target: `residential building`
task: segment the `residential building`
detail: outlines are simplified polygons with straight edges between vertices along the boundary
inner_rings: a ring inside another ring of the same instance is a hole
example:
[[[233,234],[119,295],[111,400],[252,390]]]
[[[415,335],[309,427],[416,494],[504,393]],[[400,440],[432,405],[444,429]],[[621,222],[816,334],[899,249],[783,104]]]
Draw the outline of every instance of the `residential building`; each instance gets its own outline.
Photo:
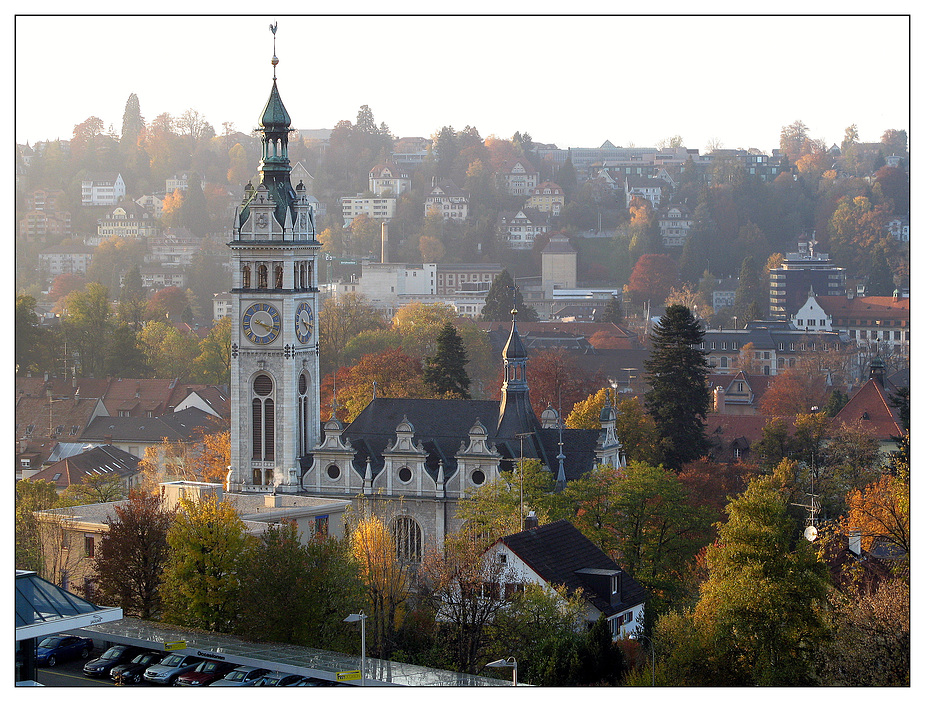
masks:
[[[160,447],[165,440],[195,450],[201,446],[201,438],[203,434],[213,433],[221,427],[216,421],[213,415],[196,407],[190,407],[178,412],[172,412],[153,417],[125,416],[101,416],[94,418],[82,433],[80,438],[86,441],[104,444],[110,444],[140,458],[145,457],[145,449]]]
[[[529,196],[536,189],[538,182],[538,173],[528,159],[517,159],[510,161],[506,161],[502,163],[497,172],[497,177],[499,184],[508,194],[516,196]]]
[[[770,282],[770,318],[780,320],[790,319],[797,310],[805,302],[811,287],[819,296],[845,296],[846,273],[844,268],[836,267],[827,254],[819,253],[815,250],[815,239],[808,241],[802,238],[798,245],[798,251],[786,253],[780,267],[773,269],[769,272]]]
[[[654,147],[616,147],[607,139],[601,146],[596,148],[580,147],[568,147],[568,156],[571,160],[579,182],[583,182],[593,175],[592,170],[593,165],[597,163],[612,162],[626,160],[636,157],[642,157],[647,154],[655,154],[658,150]]]
[[[500,212],[497,221],[497,227],[500,238],[511,250],[529,250],[533,248],[534,241],[538,236],[549,233],[550,228],[549,215],[525,207],[515,212]]]
[[[705,419],[705,433],[711,445],[709,457],[713,462],[725,463],[748,462],[755,459],[751,453],[751,447],[761,440],[769,417],[760,414],[748,415],[710,412]],[[793,435],[795,417],[779,417],[787,428],[789,434]]]
[[[38,210],[27,211],[19,220],[18,227],[19,236],[28,241],[40,241],[68,239],[72,236],[71,214],[67,212],[53,212]]]
[[[104,476],[118,479],[122,489],[127,494],[129,490],[140,487],[142,481],[141,474],[141,458],[113,446],[86,444],[80,453],[68,456],[29,476],[32,481],[44,480],[54,484],[59,494],[71,486],[84,483],[88,476]]]
[[[896,217],[887,222],[886,228],[888,233],[896,240],[907,244],[910,240],[909,234],[910,222],[908,216]]]
[[[693,217],[689,208],[684,205],[672,205],[659,211],[658,216],[658,222],[663,244],[667,248],[674,248],[683,247],[693,226]]]
[[[191,236],[188,230],[171,228],[165,233],[147,237],[147,254],[145,258],[146,263],[155,264],[168,268],[191,266],[194,256],[203,248],[203,238]]]
[[[712,412],[722,415],[753,416],[759,414],[758,405],[762,397],[771,385],[774,376],[750,373],[740,370],[737,372],[728,374],[712,373],[707,376],[707,384],[712,396]]]
[[[706,329],[701,347],[706,352],[708,364],[714,373],[733,374],[741,370],[739,358],[742,348],[751,343],[753,358],[750,362],[753,367],[758,367],[764,375],[776,375],[784,370],[798,365],[800,357],[809,353],[827,351],[838,352],[847,350],[847,341],[834,331],[808,331],[795,328],[791,323],[772,320],[764,321],[756,320],[746,324],[744,329]]]
[[[161,265],[154,265],[152,266],[145,266],[140,269],[143,287],[157,290],[167,287],[177,287],[186,290],[188,277],[185,270],[174,267],[169,267]]]
[[[369,191],[378,196],[397,197],[411,188],[411,179],[410,172],[405,168],[401,168],[393,163],[383,163],[375,166],[369,173]]]
[[[345,197],[341,199],[344,222],[344,227],[349,227],[354,219],[364,214],[371,218],[379,220],[388,220],[395,216],[397,204],[397,197],[364,197],[359,194],[355,197]]]
[[[155,216],[144,207],[132,201],[127,201],[119,204],[98,221],[97,234],[99,240],[105,239],[116,236],[124,238],[134,238],[154,236],[157,232],[158,226]]]
[[[217,321],[232,314],[232,306],[233,296],[227,292],[222,292],[213,294],[213,320]]]
[[[512,571],[511,583],[533,583],[545,587],[564,586],[570,596],[580,591],[587,604],[585,615],[587,626],[592,626],[601,615],[607,618],[613,640],[632,637],[642,629],[645,604],[648,594],[626,569],[617,564],[567,520],[562,519],[540,527],[527,522],[523,531],[498,539],[486,552],[485,557],[499,561]]]
[[[424,211],[425,216],[432,211],[436,210],[446,219],[465,221],[468,217],[469,198],[467,194],[458,188],[451,179],[443,179],[435,181],[430,192],[425,198]]]
[[[434,293],[438,295],[451,295],[460,292],[474,292],[487,293],[495,277],[501,273],[503,268],[500,264],[492,263],[438,263],[435,270],[436,278]]]
[[[911,321],[909,297],[901,297],[896,290],[892,297],[878,296],[859,297],[837,296],[807,296],[807,302],[793,317],[795,326],[799,328],[812,328],[811,322],[829,327],[841,333],[861,349],[876,355],[910,357],[911,349],[910,329]],[[819,310],[814,313],[810,308]]]
[[[52,277],[65,273],[75,273],[85,275],[91,263],[95,251],[95,247],[88,246],[80,242],[66,242],[43,250],[38,254],[39,268]]]
[[[659,178],[638,176],[626,176],[624,180],[625,206],[629,207],[631,200],[635,197],[639,197],[647,200],[651,203],[654,210],[660,209],[663,193],[666,189],[666,183]]]
[[[141,196],[134,201],[136,204],[144,208],[157,219],[161,217],[163,213],[164,198],[151,194]]]
[[[432,140],[422,137],[403,137],[396,140],[394,146],[395,150],[390,154],[390,161],[399,167],[413,169],[420,165],[429,157]]]
[[[167,178],[165,182],[165,193],[170,194],[178,190],[184,192],[188,190],[189,177],[188,173],[174,174],[173,177]]]
[[[885,378],[885,366],[881,359],[877,358],[870,365],[870,377],[851,397],[844,407],[834,416],[834,421],[842,424],[861,427],[879,441],[881,453],[888,454],[899,449],[898,438],[906,434],[899,417],[899,412],[890,399],[891,391]]]
[[[125,198],[126,188],[120,173],[97,173],[88,175],[81,183],[81,205],[86,206],[113,206],[119,203]]]
[[[554,217],[558,217],[565,204],[565,197],[561,187],[551,181],[544,181],[535,187],[531,192],[530,196],[525,203],[524,207],[547,213]]]

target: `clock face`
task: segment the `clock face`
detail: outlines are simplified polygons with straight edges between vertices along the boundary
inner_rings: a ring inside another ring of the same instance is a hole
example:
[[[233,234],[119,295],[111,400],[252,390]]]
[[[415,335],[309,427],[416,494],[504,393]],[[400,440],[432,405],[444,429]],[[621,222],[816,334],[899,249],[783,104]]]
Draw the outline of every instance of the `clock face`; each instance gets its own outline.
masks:
[[[303,344],[308,342],[311,338],[313,333],[314,323],[312,308],[308,302],[304,301],[297,308],[295,316],[295,327],[297,339]]]
[[[245,338],[252,343],[262,345],[271,343],[278,337],[281,329],[281,320],[279,311],[271,304],[259,302],[250,305],[244,312],[242,319],[242,327]]]

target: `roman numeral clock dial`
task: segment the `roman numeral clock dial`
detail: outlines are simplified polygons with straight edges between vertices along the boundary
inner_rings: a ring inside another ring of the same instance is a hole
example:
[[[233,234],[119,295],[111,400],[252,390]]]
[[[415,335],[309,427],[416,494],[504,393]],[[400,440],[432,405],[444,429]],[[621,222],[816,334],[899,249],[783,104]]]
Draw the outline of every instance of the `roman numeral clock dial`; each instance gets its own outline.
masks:
[[[278,309],[271,304],[259,302],[250,305],[244,312],[242,319],[242,329],[245,338],[252,343],[262,345],[271,343],[279,336],[281,328],[281,318]]]

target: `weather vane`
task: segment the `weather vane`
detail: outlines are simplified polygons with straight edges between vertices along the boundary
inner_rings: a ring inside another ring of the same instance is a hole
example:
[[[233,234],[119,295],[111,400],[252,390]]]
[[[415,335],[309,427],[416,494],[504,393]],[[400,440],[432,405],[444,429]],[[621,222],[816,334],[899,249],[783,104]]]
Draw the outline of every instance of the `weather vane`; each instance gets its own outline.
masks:
[[[273,55],[271,63],[273,67],[273,76],[274,82],[276,79],[276,67],[279,61],[275,53],[275,38],[278,26],[278,22],[274,22],[273,24],[269,25],[269,29],[273,35]]]

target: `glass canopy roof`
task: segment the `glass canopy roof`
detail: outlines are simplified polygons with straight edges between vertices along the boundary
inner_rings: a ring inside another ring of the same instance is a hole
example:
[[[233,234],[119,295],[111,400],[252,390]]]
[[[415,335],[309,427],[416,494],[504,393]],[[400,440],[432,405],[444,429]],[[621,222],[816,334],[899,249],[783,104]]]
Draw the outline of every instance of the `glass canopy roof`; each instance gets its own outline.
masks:
[[[15,603],[16,639],[20,640],[57,633],[64,629],[111,621],[123,617],[121,608],[100,607],[65,590],[38,576],[35,572],[17,570],[15,581]]]

